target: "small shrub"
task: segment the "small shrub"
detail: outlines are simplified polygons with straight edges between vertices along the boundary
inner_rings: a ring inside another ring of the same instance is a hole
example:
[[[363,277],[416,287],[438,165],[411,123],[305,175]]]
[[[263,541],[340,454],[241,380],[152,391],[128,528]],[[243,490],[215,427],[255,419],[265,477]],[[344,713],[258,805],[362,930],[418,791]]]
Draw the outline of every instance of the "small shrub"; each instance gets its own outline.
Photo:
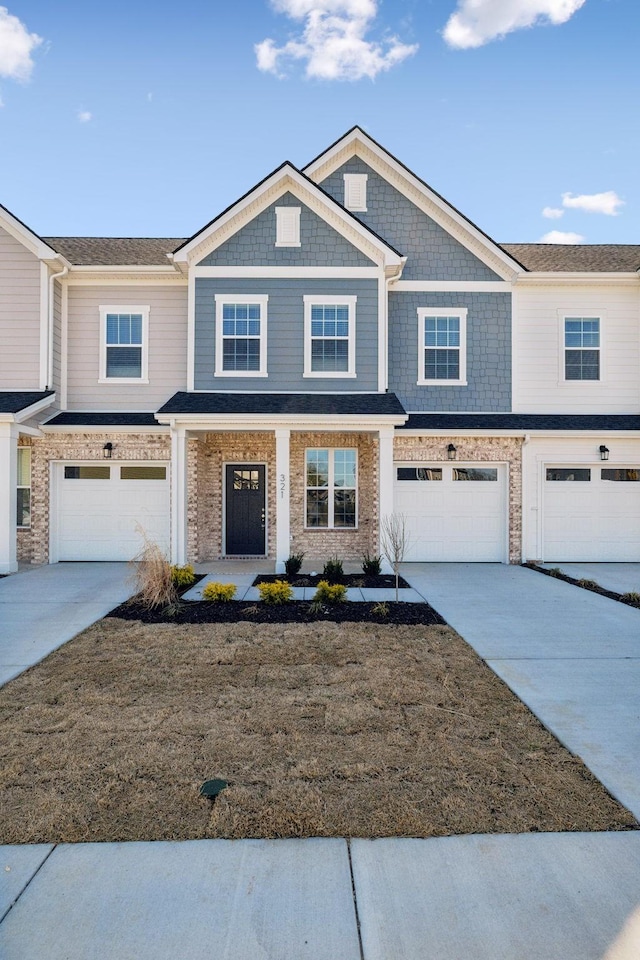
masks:
[[[181,589],[191,586],[195,583],[196,578],[194,569],[192,565],[186,565],[182,566],[174,565],[171,569],[172,580],[174,585],[177,589]]]
[[[554,568],[550,568],[546,571],[549,576],[556,578],[562,577],[562,572],[560,568],[556,567]]]
[[[330,558],[325,562],[322,575],[324,580],[334,584],[338,583],[344,577],[343,565],[342,561],[336,556]]]
[[[284,563],[286,575],[292,577],[296,575],[300,571],[305,554],[301,552],[296,554],[291,554],[289,558]]]
[[[362,555],[362,569],[365,576],[379,576],[381,572],[381,555],[370,555],[368,552]]]
[[[595,591],[601,590],[599,586],[594,580],[583,578],[576,580],[577,585],[585,589]]]
[[[336,604],[341,603],[346,601],[347,586],[337,583],[331,584],[326,580],[321,580],[318,585],[316,592],[312,600],[313,603],[324,604],[322,603]]]
[[[260,595],[260,599],[265,603],[270,604],[283,604],[291,601],[293,594],[293,589],[290,584],[285,581],[277,580],[277,581],[257,584]]]
[[[626,603],[637,606],[640,606],[640,592],[631,591],[621,595],[621,600]]]
[[[389,604],[385,601],[380,601],[375,604],[372,608],[372,614],[383,618],[387,617],[389,613]]]
[[[202,592],[202,597],[204,601],[224,603],[232,601],[235,595],[237,589],[235,584],[225,584],[218,582],[211,582],[206,585]]]

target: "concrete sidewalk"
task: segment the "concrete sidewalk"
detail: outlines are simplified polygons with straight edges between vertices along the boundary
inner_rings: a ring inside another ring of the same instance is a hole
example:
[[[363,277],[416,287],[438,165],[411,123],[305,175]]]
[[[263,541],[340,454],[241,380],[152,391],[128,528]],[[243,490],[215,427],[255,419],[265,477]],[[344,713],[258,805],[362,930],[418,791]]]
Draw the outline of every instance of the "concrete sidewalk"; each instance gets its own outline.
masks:
[[[404,566],[403,575],[464,638],[572,753],[580,757],[613,795],[640,819],[640,709],[638,695],[640,684],[640,610],[521,567],[496,564],[413,564]]]
[[[0,956],[5,960],[208,960],[213,956],[231,960],[565,960],[600,960],[640,901],[640,833],[449,837],[430,840],[268,840],[89,844],[0,848]]]
[[[129,563],[65,563],[46,565],[0,579],[0,686],[40,660],[128,598],[133,594],[132,569]]]

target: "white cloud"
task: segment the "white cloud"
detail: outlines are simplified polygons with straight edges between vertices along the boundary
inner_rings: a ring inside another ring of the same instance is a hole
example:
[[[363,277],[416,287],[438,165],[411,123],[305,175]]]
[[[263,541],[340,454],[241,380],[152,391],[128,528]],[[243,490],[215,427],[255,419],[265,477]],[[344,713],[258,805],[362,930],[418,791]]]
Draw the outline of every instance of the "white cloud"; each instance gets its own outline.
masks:
[[[557,219],[561,218],[564,214],[564,210],[557,208],[549,207],[545,207],[542,211],[542,216],[549,219]]]
[[[404,44],[395,35],[378,42],[365,39],[377,15],[377,0],[272,0],[272,5],[276,11],[302,23],[302,31],[298,37],[279,47],[269,37],[254,46],[259,70],[283,76],[282,63],[294,60],[306,61],[306,77],[330,80],[356,80],[366,77],[373,79],[381,72],[388,70],[416,52],[419,46]]]
[[[92,119],[92,112],[84,110],[79,110],[77,113],[77,118],[80,123],[89,123]]]
[[[448,21],[443,32],[444,39],[449,46],[462,49],[479,47],[497,38],[501,38],[513,31],[534,26],[546,21],[555,24],[561,24],[569,20],[573,14],[583,6],[586,0],[458,0],[458,8]]]
[[[579,234],[572,232],[564,232],[555,230],[547,233],[542,237],[541,237],[539,242],[553,244],[579,244],[585,241],[585,237]]]
[[[34,33],[30,34],[24,24],[15,16],[9,13],[6,7],[0,5],[0,76],[17,80],[29,80],[34,63],[31,57],[34,50],[43,42],[41,37]]]
[[[570,193],[562,193],[562,203],[565,208],[570,208],[579,209],[588,213],[598,213],[610,216],[618,216],[620,207],[626,203],[613,191],[608,191],[599,194],[574,196]]]

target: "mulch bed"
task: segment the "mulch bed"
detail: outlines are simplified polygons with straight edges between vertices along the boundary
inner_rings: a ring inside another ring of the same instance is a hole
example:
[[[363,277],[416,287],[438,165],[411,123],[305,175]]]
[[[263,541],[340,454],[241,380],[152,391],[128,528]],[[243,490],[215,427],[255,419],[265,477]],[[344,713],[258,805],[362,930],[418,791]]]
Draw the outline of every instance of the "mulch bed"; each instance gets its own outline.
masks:
[[[375,576],[367,576],[363,574],[343,574],[341,577],[331,578],[330,582],[343,584],[349,588],[353,587],[378,589],[382,588],[387,589],[396,587],[395,576],[391,574],[382,574]],[[285,574],[259,574],[253,582],[254,587],[259,584],[280,581],[285,581],[294,587],[317,587],[320,582],[329,579],[321,574],[299,574],[290,577]],[[397,582],[400,588],[409,588],[410,584],[400,575]]]
[[[528,569],[531,569],[555,579],[558,579],[571,584],[633,607],[640,608],[640,599],[603,588],[594,581],[583,578],[574,578],[566,574],[559,568],[549,568],[543,567],[533,562],[526,562],[521,564]]]

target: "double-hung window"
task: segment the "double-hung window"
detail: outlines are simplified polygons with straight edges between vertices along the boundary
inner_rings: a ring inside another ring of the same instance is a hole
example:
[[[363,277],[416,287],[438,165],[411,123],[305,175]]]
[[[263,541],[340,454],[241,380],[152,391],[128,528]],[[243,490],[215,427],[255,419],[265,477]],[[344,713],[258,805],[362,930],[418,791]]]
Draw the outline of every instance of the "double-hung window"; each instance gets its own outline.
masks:
[[[341,529],[355,528],[357,524],[357,453],[355,449],[347,448],[326,449],[314,448],[306,450],[306,508],[305,525],[310,528]]]
[[[17,526],[20,528],[29,528],[31,525],[31,447],[18,447],[17,454]]]
[[[149,306],[118,306],[100,306],[101,328],[100,361],[100,382],[148,382],[148,336]]]
[[[305,325],[304,377],[343,378],[356,376],[355,361],[355,352],[356,296],[347,296],[336,299],[313,295],[304,297]]]
[[[418,312],[418,339],[419,359],[417,384],[422,385],[466,385],[466,309],[430,308],[419,308]]]
[[[216,350],[215,375],[225,377],[267,377],[267,310],[268,296],[230,296],[216,295]]]
[[[601,342],[600,317],[592,317],[564,316],[563,320],[564,328],[564,380],[569,381],[596,381],[601,379]]]

